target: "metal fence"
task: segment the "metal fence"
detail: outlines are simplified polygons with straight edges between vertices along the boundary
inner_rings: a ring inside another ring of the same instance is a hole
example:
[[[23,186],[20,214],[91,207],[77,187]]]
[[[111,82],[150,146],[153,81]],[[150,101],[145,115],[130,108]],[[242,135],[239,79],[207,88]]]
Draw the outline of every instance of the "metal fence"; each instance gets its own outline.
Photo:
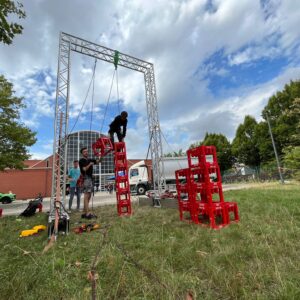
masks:
[[[261,168],[257,167],[252,169],[252,172],[244,175],[242,174],[231,171],[227,171],[222,174],[222,182],[225,183],[252,182],[261,182],[276,181],[280,180],[280,178],[279,173],[277,168]],[[285,181],[286,180],[297,179],[300,170],[294,169],[288,169],[284,168],[283,167],[282,172]]]

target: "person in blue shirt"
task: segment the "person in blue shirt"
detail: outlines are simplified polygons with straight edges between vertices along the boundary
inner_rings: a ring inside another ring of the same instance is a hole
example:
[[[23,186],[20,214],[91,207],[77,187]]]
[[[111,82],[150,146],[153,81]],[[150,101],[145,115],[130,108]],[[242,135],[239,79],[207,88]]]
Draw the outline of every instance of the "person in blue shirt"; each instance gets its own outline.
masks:
[[[79,164],[78,160],[74,160],[73,164],[73,168],[70,169],[69,174],[70,189],[69,208],[70,212],[72,208],[72,204],[75,193],[77,197],[77,210],[81,209],[80,208],[80,201],[81,193],[80,188],[77,184],[77,182],[80,176],[80,171]]]

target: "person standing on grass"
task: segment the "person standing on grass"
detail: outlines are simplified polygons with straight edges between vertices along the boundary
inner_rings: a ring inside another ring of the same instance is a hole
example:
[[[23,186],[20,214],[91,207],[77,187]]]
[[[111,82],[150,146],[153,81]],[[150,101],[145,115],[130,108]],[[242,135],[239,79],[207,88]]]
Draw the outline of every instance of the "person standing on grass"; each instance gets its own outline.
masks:
[[[112,144],[114,144],[114,135],[116,132],[118,139],[119,142],[123,142],[126,135],[127,124],[127,120],[128,114],[126,111],[122,111],[120,115],[116,116],[114,120],[109,126],[110,128],[108,133],[109,133]],[[122,130],[121,132],[121,128],[122,126]]]
[[[77,180],[79,179],[80,175],[79,163],[78,160],[74,160],[73,164],[73,168],[70,169],[69,174],[70,190],[69,207],[69,211],[71,211],[72,207],[73,199],[75,194],[76,194],[77,200],[77,210],[81,209],[80,208],[80,201],[81,193],[80,188],[77,184]]]
[[[88,158],[88,149],[85,147],[80,150],[82,157],[79,162],[80,170],[81,174],[83,177],[83,182],[84,204],[84,213],[82,214],[82,218],[86,218],[89,219],[97,216],[90,213],[89,210],[89,204],[93,191],[94,187],[93,186],[93,177],[92,179],[93,171],[93,167],[95,164],[99,164],[99,159],[92,159]]]

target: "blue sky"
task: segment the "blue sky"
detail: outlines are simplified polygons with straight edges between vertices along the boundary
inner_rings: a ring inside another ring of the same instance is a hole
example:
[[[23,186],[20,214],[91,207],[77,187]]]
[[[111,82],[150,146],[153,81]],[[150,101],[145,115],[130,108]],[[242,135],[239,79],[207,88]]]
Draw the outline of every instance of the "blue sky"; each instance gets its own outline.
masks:
[[[263,57],[248,63],[236,64],[232,64],[226,55],[224,55],[223,51],[218,51],[210,56],[200,67],[208,69],[207,75],[203,78],[209,81],[208,87],[210,92],[217,98],[222,96],[225,92],[229,95],[234,90],[242,87],[253,86],[267,82],[280,75],[289,63],[288,57],[282,56],[267,58]]]
[[[24,1],[27,18],[21,21],[24,27],[23,35],[16,37],[11,46],[0,45],[0,72],[13,83],[17,95],[24,97],[27,107],[22,113],[22,122],[37,132],[38,141],[30,150],[33,158],[44,158],[52,153],[54,112],[59,31],[63,31],[154,63],[161,128],[167,140],[163,146],[165,152],[187,149],[191,143],[201,140],[207,132],[224,133],[231,141],[238,126],[248,113],[260,120],[260,114],[269,97],[291,80],[300,79],[300,33],[299,28],[300,2],[291,0],[242,1],[230,0],[143,1],[133,0],[104,1],[52,0]],[[107,132],[109,123],[118,112],[118,100],[122,109],[129,111],[129,126],[126,140],[129,158],[145,158],[149,142],[143,75],[123,68],[118,68],[120,100],[117,99],[116,83],[113,88],[110,102],[102,131]],[[94,59],[73,53],[71,63],[70,131],[76,119],[85,98],[92,75]],[[96,71],[92,130],[100,130],[103,119],[114,67],[99,60]],[[90,90],[86,103],[74,130],[90,130],[92,94]]]

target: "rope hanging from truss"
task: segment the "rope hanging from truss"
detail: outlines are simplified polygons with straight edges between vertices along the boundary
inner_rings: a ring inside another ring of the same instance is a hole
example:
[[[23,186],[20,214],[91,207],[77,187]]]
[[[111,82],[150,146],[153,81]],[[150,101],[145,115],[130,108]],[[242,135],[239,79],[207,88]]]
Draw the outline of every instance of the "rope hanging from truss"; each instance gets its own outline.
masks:
[[[93,77],[92,93],[92,98],[91,109],[90,124],[90,133],[92,129],[93,115],[93,111],[94,99],[95,83],[95,74]],[[97,62],[97,59],[95,59],[95,66]],[[95,68],[94,69],[95,71]]]
[[[78,114],[74,124],[68,135],[69,136],[73,131],[78,121],[83,109],[89,94],[91,88],[92,86],[92,102],[91,106],[90,125],[90,133],[92,129],[93,117],[94,104],[95,84],[95,73],[97,64],[97,60],[95,57],[95,60],[93,70],[92,77],[90,81],[86,95],[83,103]],[[120,113],[120,101],[119,94],[118,75],[117,68],[119,60],[119,52],[115,50],[114,63],[115,69],[113,75],[110,89],[106,104],[104,115],[104,116],[101,127],[100,132],[102,132],[103,127],[106,116],[107,111],[111,96],[112,89],[115,75],[116,77],[116,87],[117,91],[118,107],[118,113]]]
[[[93,71],[92,77],[90,82],[89,85],[84,101],[78,114],[74,124],[68,135],[69,137],[70,135],[73,131],[77,123],[82,112],[84,106],[88,97],[90,89],[94,80],[96,67],[97,63],[97,59],[95,59],[95,61]]]
[[[114,64],[116,72],[116,82],[117,92],[118,108],[118,112],[120,115],[120,103],[118,83],[118,72],[117,68],[119,61],[119,53],[116,49],[114,56]]]
[[[113,74],[109,93],[107,100],[105,109],[104,114],[104,115],[101,126],[100,131],[101,134],[103,127],[106,116],[107,110],[109,103],[111,95],[113,84],[116,71],[116,69],[115,69]]]

